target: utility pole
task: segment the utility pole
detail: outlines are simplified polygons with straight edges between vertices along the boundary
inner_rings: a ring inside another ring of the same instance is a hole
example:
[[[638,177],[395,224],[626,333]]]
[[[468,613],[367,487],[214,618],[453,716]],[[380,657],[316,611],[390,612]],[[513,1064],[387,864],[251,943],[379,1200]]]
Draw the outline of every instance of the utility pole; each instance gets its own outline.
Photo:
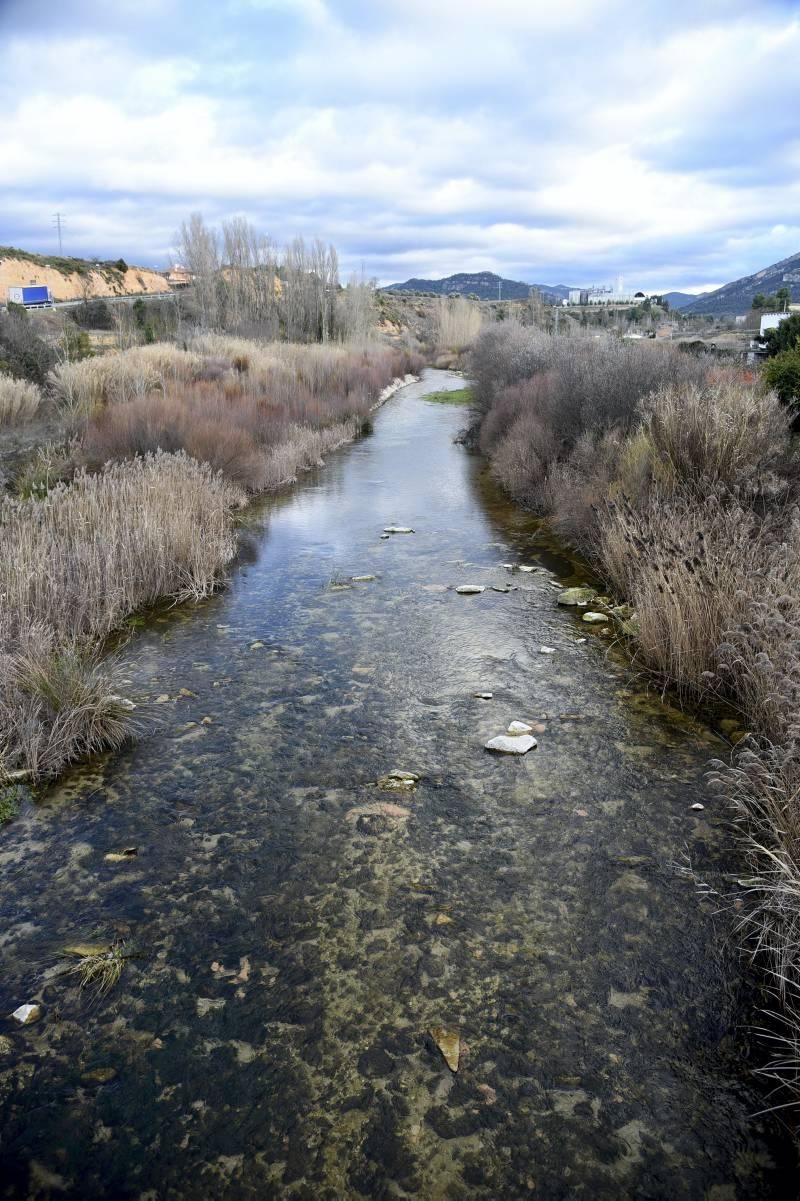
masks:
[[[502,279],[498,279],[498,301],[501,301],[502,289]]]
[[[62,237],[62,224],[64,220],[63,214],[57,212],[54,216],[53,224],[57,227],[59,250],[59,256],[63,256]]]

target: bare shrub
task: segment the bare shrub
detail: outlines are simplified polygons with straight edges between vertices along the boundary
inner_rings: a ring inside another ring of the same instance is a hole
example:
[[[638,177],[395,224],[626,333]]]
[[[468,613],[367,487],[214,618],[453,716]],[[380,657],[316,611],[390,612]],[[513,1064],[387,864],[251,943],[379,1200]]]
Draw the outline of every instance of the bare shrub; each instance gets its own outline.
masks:
[[[488,413],[497,394],[509,385],[531,378],[548,366],[552,351],[552,339],[547,335],[531,327],[524,327],[514,322],[506,322],[484,328],[476,342],[469,359],[470,374],[474,381],[474,400],[481,413]]]
[[[37,415],[42,401],[42,396],[38,385],[23,380],[0,374],[0,426],[29,422]]]

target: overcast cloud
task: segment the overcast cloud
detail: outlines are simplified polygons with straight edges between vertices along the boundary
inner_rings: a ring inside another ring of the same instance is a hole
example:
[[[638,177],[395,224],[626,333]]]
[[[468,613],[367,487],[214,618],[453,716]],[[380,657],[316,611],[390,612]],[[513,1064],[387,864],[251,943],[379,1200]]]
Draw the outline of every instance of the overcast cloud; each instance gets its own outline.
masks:
[[[649,289],[713,287],[800,250],[800,4],[768,0],[659,0],[370,0],[60,0],[0,0],[0,242],[45,251],[57,249],[52,213],[66,213],[65,251],[163,266],[172,256],[175,230],[184,216],[198,209],[211,221],[242,213],[281,244],[298,233],[335,242],[346,271],[362,267],[382,281],[486,269],[531,282],[585,284],[623,275],[627,285]]]

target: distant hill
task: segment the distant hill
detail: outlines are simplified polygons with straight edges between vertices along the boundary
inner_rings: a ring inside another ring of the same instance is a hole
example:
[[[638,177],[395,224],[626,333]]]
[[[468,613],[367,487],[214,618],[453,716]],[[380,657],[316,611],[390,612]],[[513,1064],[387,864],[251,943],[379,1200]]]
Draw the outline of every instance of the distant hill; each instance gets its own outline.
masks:
[[[123,260],[97,262],[90,260],[37,254],[12,247],[0,246],[0,304],[5,304],[9,288],[35,284],[48,286],[55,300],[66,300],[163,292],[169,292],[169,285],[165,276],[150,269],[130,266]]]
[[[789,287],[793,302],[800,302],[800,252],[749,276],[739,279],[696,299],[682,310],[686,314],[736,315],[745,313],[750,310],[753,297],[758,293],[772,295],[780,288]]]
[[[425,292],[440,295],[450,295],[458,293],[464,295],[477,295],[480,300],[519,300],[528,298],[532,288],[538,289],[545,298],[566,298],[569,289],[562,285],[552,285],[529,284],[503,278],[489,271],[476,273],[458,273],[439,280],[414,278],[401,283],[392,284],[381,290],[388,291],[408,291]]]
[[[676,310],[684,310],[690,305],[705,297],[708,293],[694,294],[690,294],[677,291],[663,293],[663,297],[669,304],[671,309]]]

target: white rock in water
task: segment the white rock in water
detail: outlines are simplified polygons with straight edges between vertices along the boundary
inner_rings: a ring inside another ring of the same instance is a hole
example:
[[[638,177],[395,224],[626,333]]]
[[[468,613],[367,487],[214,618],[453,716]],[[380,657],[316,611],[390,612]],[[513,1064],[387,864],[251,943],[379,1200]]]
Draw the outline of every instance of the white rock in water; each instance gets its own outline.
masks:
[[[459,585],[455,590],[457,594],[463,595],[478,594],[485,591],[485,586],[472,584]]]
[[[595,598],[596,593],[593,589],[586,587],[573,587],[565,590],[561,593],[558,599],[558,604],[565,606],[580,606],[585,605]]]
[[[390,534],[384,533],[380,535],[381,540],[387,540],[390,538]]]
[[[541,654],[551,654],[555,653],[555,648],[543,645],[539,649]]]
[[[525,565],[519,565],[518,569],[520,572],[529,573],[535,572],[536,570],[535,566]]]
[[[412,534],[416,531],[409,527],[395,526],[390,526],[388,527],[384,527],[384,534],[390,535],[393,534]]]
[[[700,803],[694,803],[691,807],[691,809],[697,811],[704,810],[704,805]]]
[[[530,735],[501,735],[491,739],[485,745],[486,750],[515,755],[523,755],[538,745],[536,739]]]
[[[132,711],[137,708],[136,704],[129,699],[115,694],[110,694],[105,699],[107,702],[115,704],[119,708],[125,711]]]
[[[366,582],[375,580],[376,576],[372,574],[364,574],[362,575],[356,575],[351,577],[352,582]]]
[[[36,1021],[41,1015],[41,1007],[37,1004],[26,1003],[18,1007],[10,1016],[21,1025],[27,1025]]]
[[[514,564],[510,563],[502,563],[501,567],[508,570],[513,570],[514,568]]]
[[[476,692],[473,694],[475,698],[485,700],[489,700],[493,699],[493,693],[489,691],[483,691],[481,692]]]
[[[510,723],[507,732],[509,735],[530,734],[532,731],[533,727],[526,722],[515,720]]]
[[[592,611],[587,611],[582,616],[582,621],[586,623],[590,623],[594,624],[599,623],[608,623],[608,617],[604,614]]]

